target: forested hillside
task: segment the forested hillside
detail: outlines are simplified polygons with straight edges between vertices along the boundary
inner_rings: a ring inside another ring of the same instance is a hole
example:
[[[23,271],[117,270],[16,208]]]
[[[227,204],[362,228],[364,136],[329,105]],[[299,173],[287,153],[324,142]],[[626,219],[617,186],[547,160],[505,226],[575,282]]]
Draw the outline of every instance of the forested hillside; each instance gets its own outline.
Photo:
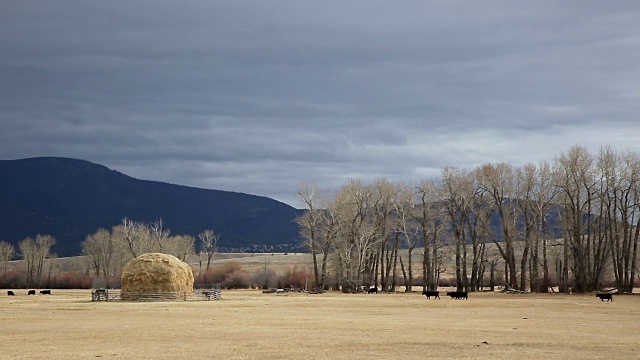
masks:
[[[133,178],[103,166],[82,160],[50,157],[0,161],[0,240],[14,244],[17,249],[18,242],[28,236],[33,237],[37,234],[51,234],[57,241],[52,251],[62,256],[76,255],[80,253],[80,244],[88,234],[94,233],[99,227],[108,229],[120,223],[124,217],[141,222],[149,222],[162,218],[166,227],[174,234],[195,235],[208,228],[221,235],[219,245],[221,250],[268,251],[274,247],[281,250],[296,248],[300,243],[297,225],[293,222],[300,211],[288,205],[269,198],[239,193],[195,188]]]

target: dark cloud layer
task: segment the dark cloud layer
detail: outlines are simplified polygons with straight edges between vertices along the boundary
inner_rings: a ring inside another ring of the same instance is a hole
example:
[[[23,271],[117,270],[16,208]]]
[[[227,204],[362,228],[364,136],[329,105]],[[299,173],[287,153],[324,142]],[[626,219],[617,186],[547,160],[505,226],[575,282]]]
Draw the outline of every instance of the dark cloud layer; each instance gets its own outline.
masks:
[[[269,2],[259,1],[123,1],[96,2],[62,1],[9,1],[0,12],[0,159],[40,156],[63,156],[91,160],[140,178],[269,196],[299,206],[294,195],[298,182],[313,181],[328,189],[340,186],[348,177],[414,180],[436,176],[443,165],[472,166],[486,162],[508,161],[515,164],[550,159],[578,142],[595,152],[602,144],[638,151],[640,92],[640,5],[631,0],[605,4],[598,1],[537,1],[527,5],[508,1],[469,2],[459,1],[410,1],[396,4],[380,1]]]

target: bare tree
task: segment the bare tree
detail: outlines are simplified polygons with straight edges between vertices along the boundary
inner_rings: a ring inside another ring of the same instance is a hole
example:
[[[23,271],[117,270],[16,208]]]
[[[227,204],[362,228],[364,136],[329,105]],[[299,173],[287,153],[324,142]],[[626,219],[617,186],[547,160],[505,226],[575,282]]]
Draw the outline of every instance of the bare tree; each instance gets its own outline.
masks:
[[[94,234],[88,235],[82,245],[82,253],[87,256],[96,276],[107,276],[111,275],[112,264],[116,249],[111,233],[107,230],[100,228]]]
[[[213,230],[208,229],[197,235],[200,240],[201,247],[201,251],[205,252],[207,257],[207,261],[206,270],[209,270],[210,266],[211,260],[213,256],[217,250],[217,245],[220,235],[215,233]]]
[[[630,167],[633,175],[629,179],[633,184],[631,194],[633,201],[631,205],[632,209],[630,213],[629,221],[632,226],[630,233],[632,232],[631,238],[628,242],[627,248],[631,258],[631,265],[624,270],[630,275],[624,277],[629,280],[624,285],[627,292],[632,293],[636,277],[636,272],[638,269],[637,261],[638,257],[638,249],[640,241],[640,179],[638,178],[640,174],[640,156],[636,153],[630,154],[627,155],[630,159]]]
[[[471,277],[468,287],[469,291],[481,291],[486,261],[486,243],[491,234],[488,230],[490,227],[490,222],[492,211],[483,197],[483,193],[477,181],[474,179],[473,183],[470,187],[467,199],[468,214],[464,217],[467,236],[471,241],[472,254]]]
[[[42,277],[44,264],[44,260],[50,256],[50,249],[56,243],[55,238],[49,235],[44,235],[38,234],[35,240],[29,236],[19,243],[20,252],[24,261],[26,274],[26,282],[27,286],[34,286],[38,285]]]
[[[468,220],[470,210],[469,206],[470,202],[470,198],[474,192],[472,180],[468,171],[453,167],[444,167],[441,190],[439,197],[442,204],[446,210],[448,218],[448,222],[451,228],[455,245],[456,283],[457,290],[461,291],[469,288],[469,282],[467,272],[467,233],[465,230],[465,225]]]
[[[531,290],[535,292],[548,292],[550,281],[548,254],[548,240],[554,235],[553,229],[549,229],[548,222],[548,218],[551,216],[557,217],[557,207],[554,202],[557,194],[557,188],[553,184],[552,170],[550,164],[546,162],[541,162],[537,168],[537,173],[533,203],[537,224],[537,228],[534,235],[534,240],[532,258]],[[541,264],[543,269],[542,282],[539,281],[538,264]],[[542,260],[540,260],[539,251],[542,250]]]
[[[325,290],[329,287],[327,283],[328,279],[329,264],[330,258],[335,252],[335,244],[341,232],[342,221],[340,217],[340,204],[337,200],[335,194],[334,195],[325,197],[324,204],[325,211],[322,212],[323,216],[322,223],[321,236],[323,240],[322,247],[322,257],[320,275],[320,284],[317,288]],[[340,268],[339,264],[336,268]],[[340,273],[340,271],[336,271],[336,273]],[[337,256],[333,257],[337,259]]]
[[[433,181],[422,181],[418,187],[418,193],[420,210],[418,214],[424,246],[423,259],[422,264],[424,284],[424,290],[437,290],[438,282],[438,251],[441,246],[440,236],[444,227],[444,219],[446,216],[446,209],[438,199],[438,189]]]
[[[600,188],[600,216],[598,220],[599,230],[610,244],[605,251],[610,249],[614,275],[619,291],[624,292],[632,292],[633,287],[638,238],[640,234],[639,192],[640,188],[640,160],[637,154],[631,153],[617,154],[607,147],[603,147],[600,152],[598,159],[598,168],[602,177]]]
[[[520,227],[519,232],[523,233],[521,237],[523,244],[520,265],[520,291],[526,291],[527,281],[527,274],[529,266],[530,252],[533,242],[535,249],[531,252],[537,252],[537,243],[533,238],[538,238],[536,234],[538,219],[535,205],[535,201],[537,180],[537,169],[535,165],[531,164],[526,164],[521,168],[516,169],[517,180],[515,201],[517,205],[519,216],[523,224]],[[537,278],[537,274],[531,278]]]
[[[394,220],[397,197],[399,190],[399,186],[390,182],[385,178],[375,179],[372,185],[371,211],[375,228],[374,243],[375,249],[372,249],[371,255],[373,262],[371,271],[375,287],[378,287],[378,275],[380,275],[380,285],[383,291],[389,290],[389,282],[391,275],[391,267],[393,264],[393,259],[392,255],[396,253],[393,249],[397,249],[397,242],[390,243],[392,224]]]
[[[15,247],[11,244],[5,241],[0,241],[0,264],[2,264],[3,268],[3,272],[7,272],[8,263],[13,257],[15,253]]]
[[[408,251],[407,260],[407,268],[405,272],[404,264],[401,260],[401,267],[405,281],[405,292],[411,292],[413,283],[412,255],[414,250],[422,238],[420,230],[420,225],[417,214],[418,210],[412,187],[400,184],[398,184],[399,189],[396,201],[394,201],[396,220],[394,224],[394,232],[401,234],[405,247]]]
[[[134,221],[125,217],[120,225],[115,227],[112,232],[116,240],[124,244],[124,246],[129,252],[133,259],[144,253],[153,250],[149,243],[150,241],[149,229],[142,223]]]
[[[305,204],[306,211],[300,216],[296,220],[300,228],[300,233],[302,237],[306,239],[306,244],[311,252],[313,261],[312,270],[314,272],[315,290],[321,292],[325,290],[327,277],[327,266],[329,257],[339,230],[337,226],[338,222],[337,216],[339,207],[336,205],[335,198],[325,195],[321,195],[318,187],[314,184],[301,184],[298,188],[298,194]],[[317,259],[320,254],[322,259]]]
[[[364,185],[359,181],[350,179],[337,195],[335,200],[338,205],[338,213],[341,231],[334,244],[338,262],[339,276],[343,292],[350,292],[355,291],[357,286],[362,285],[362,277],[365,263],[369,257],[374,244],[375,236],[375,226],[371,221],[369,204],[372,196],[372,188]]]
[[[507,285],[515,289],[521,288],[518,284],[514,243],[516,239],[517,225],[517,221],[516,180],[513,167],[509,164],[503,163],[494,165],[492,164],[487,164],[480,167],[477,172],[479,184],[488,203],[497,216],[500,222],[500,228],[497,233],[493,234],[492,238],[505,262],[505,265],[508,271],[505,275]],[[490,232],[494,229],[488,229]]]
[[[306,240],[307,246],[312,254],[314,278],[315,280],[316,291],[322,291],[321,279],[317,256],[322,250],[322,240],[321,231],[323,216],[323,210],[317,206],[318,201],[319,191],[317,184],[300,184],[298,187],[298,195],[305,204],[306,208],[304,213],[295,220],[300,225],[300,233]]]
[[[170,230],[166,229],[163,219],[159,218],[153,222],[148,225],[149,230],[154,242],[158,252],[162,253],[165,252],[166,243],[168,238],[170,234]]]
[[[175,235],[167,239],[165,248],[169,254],[176,256],[179,259],[184,262],[186,262],[188,256],[195,253],[195,239],[193,236],[185,235]]]
[[[35,285],[36,264],[37,254],[37,248],[35,242],[32,237],[28,237],[19,242],[19,247],[21,256],[24,262],[26,279],[25,280],[28,287]]]
[[[51,255],[50,252],[51,247],[56,243],[56,239],[50,235],[44,234],[46,235],[37,234],[35,241],[37,253],[36,262],[36,273],[35,277],[36,281],[41,281],[44,267],[44,261]]]
[[[565,238],[563,273],[563,279],[568,279],[569,258],[572,258],[572,270],[576,292],[596,291],[601,278],[607,243],[603,238],[599,237],[593,215],[598,208],[597,199],[599,182],[596,176],[596,169],[594,159],[584,147],[574,146],[565,154],[560,155],[556,160],[556,179],[555,184],[560,190],[559,197],[563,207],[563,219]],[[568,292],[568,287],[564,283],[563,290]]]

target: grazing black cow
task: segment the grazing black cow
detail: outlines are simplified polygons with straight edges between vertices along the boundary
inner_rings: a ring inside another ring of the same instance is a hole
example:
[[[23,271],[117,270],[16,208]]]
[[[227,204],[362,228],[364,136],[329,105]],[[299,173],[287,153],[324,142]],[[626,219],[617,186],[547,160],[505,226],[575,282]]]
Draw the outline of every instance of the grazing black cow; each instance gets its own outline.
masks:
[[[430,299],[430,297],[434,297],[434,299],[440,299],[439,295],[439,291],[432,291],[426,290],[422,292],[422,295],[424,295],[428,298],[426,299]]]
[[[612,301],[613,301],[613,294],[609,293],[602,293],[600,294],[596,294],[596,298],[597,297],[601,299],[601,301],[607,300],[607,302]]]
[[[468,299],[468,293],[466,292],[461,292],[455,291],[457,292],[448,292],[447,295],[451,297],[451,298],[455,300]]]
[[[28,295],[36,295],[36,291],[34,290],[28,290]]]
[[[373,288],[368,289],[367,293],[369,294],[376,293],[377,295],[378,291],[377,287],[373,287]]]
[[[40,295],[51,295],[51,290],[40,290]]]
[[[8,292],[7,290],[7,295],[10,296],[14,296],[15,295],[14,292],[9,290]]]

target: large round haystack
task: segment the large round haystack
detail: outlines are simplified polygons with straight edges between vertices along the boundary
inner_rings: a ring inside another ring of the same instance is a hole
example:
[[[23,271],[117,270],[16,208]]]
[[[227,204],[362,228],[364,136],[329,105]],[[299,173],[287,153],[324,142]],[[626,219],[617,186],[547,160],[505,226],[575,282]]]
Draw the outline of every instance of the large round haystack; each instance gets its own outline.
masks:
[[[192,293],[194,280],[192,271],[189,266],[174,256],[160,253],[146,253],[130,261],[123,270],[121,281],[122,289],[121,298],[126,300],[162,298],[178,298]]]

